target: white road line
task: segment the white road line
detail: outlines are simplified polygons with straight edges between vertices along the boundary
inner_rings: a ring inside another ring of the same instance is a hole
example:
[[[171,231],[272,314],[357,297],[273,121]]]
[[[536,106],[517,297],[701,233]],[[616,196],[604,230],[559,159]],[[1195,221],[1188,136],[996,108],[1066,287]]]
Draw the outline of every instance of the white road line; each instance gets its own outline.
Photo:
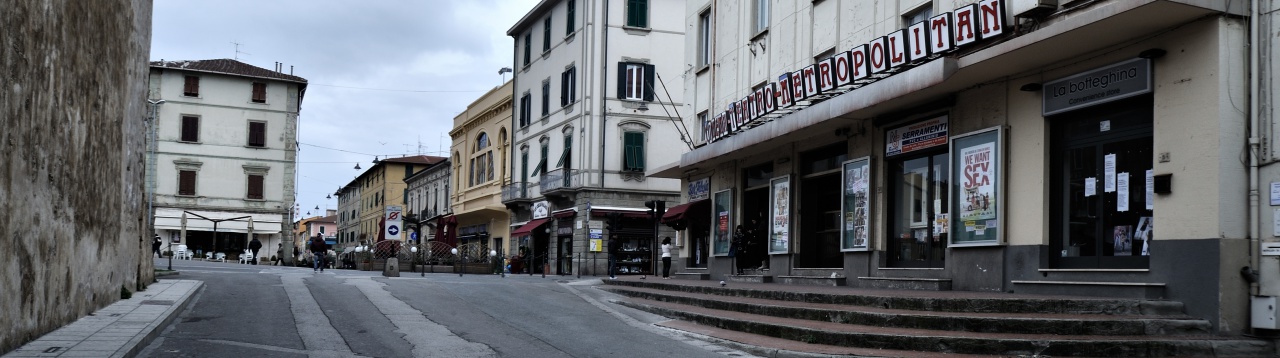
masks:
[[[396,298],[383,288],[386,284],[372,280],[368,277],[346,278],[346,284],[356,286],[376,308],[397,327],[396,332],[403,334],[402,338],[413,346],[412,352],[414,357],[496,357],[497,353],[489,347],[483,344],[470,342],[456,335],[444,326],[429,320],[422,313]]]
[[[346,357],[357,356],[349,348],[344,339],[338,332],[324,313],[303,281],[303,278],[313,276],[306,274],[283,274],[281,279],[290,302],[291,309],[299,336],[301,337],[309,355],[313,357]]]

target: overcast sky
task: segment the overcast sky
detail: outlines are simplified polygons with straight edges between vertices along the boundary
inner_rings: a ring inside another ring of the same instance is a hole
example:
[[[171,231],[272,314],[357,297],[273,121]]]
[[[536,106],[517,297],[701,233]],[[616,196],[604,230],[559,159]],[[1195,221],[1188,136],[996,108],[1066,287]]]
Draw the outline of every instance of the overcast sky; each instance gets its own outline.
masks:
[[[320,215],[327,208],[336,210],[337,200],[324,198],[371,167],[374,155],[385,157],[422,154],[445,156],[452,140],[448,137],[453,118],[481,95],[504,82],[497,70],[512,66],[512,39],[504,33],[538,1],[534,0],[398,1],[382,0],[220,0],[216,1],[156,0],[154,6],[151,60],[196,60],[230,58],[271,70],[277,61],[309,81],[299,118],[298,201],[302,214]],[[234,43],[240,43],[238,55]],[[361,170],[352,169],[359,162]]]

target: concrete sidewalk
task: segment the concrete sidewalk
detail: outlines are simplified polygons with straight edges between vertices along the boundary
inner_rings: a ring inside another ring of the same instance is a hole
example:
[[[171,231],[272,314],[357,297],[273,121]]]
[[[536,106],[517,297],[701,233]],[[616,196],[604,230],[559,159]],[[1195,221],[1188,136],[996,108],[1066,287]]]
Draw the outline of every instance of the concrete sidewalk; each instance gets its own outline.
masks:
[[[135,293],[130,299],[121,300],[26,344],[19,348],[2,356],[6,358],[13,357],[132,357],[153,340],[190,302],[195,292],[204,284],[200,281],[190,280],[159,280],[144,291]]]

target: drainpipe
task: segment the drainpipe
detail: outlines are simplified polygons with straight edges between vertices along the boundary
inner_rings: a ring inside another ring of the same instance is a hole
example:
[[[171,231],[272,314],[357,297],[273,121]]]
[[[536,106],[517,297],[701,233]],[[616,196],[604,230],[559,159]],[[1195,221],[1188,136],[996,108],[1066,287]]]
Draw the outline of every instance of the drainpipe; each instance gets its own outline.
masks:
[[[604,0],[602,16],[604,25],[600,27],[601,31],[601,35],[600,45],[601,49],[600,66],[601,70],[599,74],[601,86],[598,100],[600,103],[600,115],[601,119],[600,124],[601,128],[599,170],[600,189],[605,187],[605,169],[607,121],[607,99],[606,97],[608,89],[607,83],[608,75],[607,57],[608,39],[609,0]]]
[[[1259,4],[1258,0],[1252,0],[1250,8],[1249,66],[1249,71],[1248,79],[1250,88],[1249,107],[1249,183],[1249,236],[1251,241],[1249,250],[1250,262],[1253,266],[1252,270],[1247,271],[1246,277],[1251,279],[1258,284],[1253,286],[1252,293],[1257,296],[1269,293],[1269,287],[1264,287],[1267,281],[1257,279],[1261,262],[1261,244],[1260,240],[1261,230],[1259,180],[1260,132],[1259,128],[1260,122],[1258,115],[1258,96],[1259,90],[1258,65],[1259,47],[1258,29],[1259,13],[1258,8]]]

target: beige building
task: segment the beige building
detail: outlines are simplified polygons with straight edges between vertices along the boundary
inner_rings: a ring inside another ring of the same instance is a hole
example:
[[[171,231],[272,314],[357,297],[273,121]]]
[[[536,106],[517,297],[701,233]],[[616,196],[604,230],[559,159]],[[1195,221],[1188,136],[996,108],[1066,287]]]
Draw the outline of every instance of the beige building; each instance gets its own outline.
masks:
[[[1264,301],[1253,317],[1264,317],[1280,292],[1280,266],[1268,248],[1280,236],[1271,217],[1280,201],[1275,125],[1269,109],[1274,96],[1274,2],[1207,1],[760,1],[734,2],[689,1],[685,24],[698,32],[685,43],[693,70],[684,80],[689,105],[681,110],[699,129],[698,148],[648,174],[684,180],[685,200],[667,221],[692,239],[682,256],[708,259],[683,271],[717,279],[806,281],[853,286],[1105,296],[1177,300],[1186,304],[1188,314],[1211,321],[1222,335],[1266,327],[1267,320],[1250,319],[1251,300]],[[741,224],[746,237],[736,246],[734,231]]]
[[[503,186],[511,181],[508,163],[510,156],[510,128],[512,117],[512,82],[510,81],[485,94],[468,106],[467,110],[454,118],[454,129],[450,133],[452,138],[453,188],[450,204],[454,218],[447,220],[452,225],[456,223],[456,229],[449,237],[450,244],[461,245],[473,244],[483,248],[483,253],[495,249],[504,256],[513,252],[509,238],[509,216],[501,198]]]
[[[382,229],[382,218],[387,206],[404,206],[404,200],[407,187],[404,180],[414,174],[446,159],[442,157],[419,155],[415,156],[382,159],[376,160],[371,167],[338,192],[340,203],[353,201],[359,206],[358,210],[347,208],[349,215],[338,214],[337,227],[341,229],[338,241],[344,244],[340,247],[347,247],[353,242],[358,245],[370,245],[380,240]],[[402,240],[408,240],[408,235],[401,235]],[[349,189],[358,186],[358,191]],[[344,228],[355,228],[352,232]]]

